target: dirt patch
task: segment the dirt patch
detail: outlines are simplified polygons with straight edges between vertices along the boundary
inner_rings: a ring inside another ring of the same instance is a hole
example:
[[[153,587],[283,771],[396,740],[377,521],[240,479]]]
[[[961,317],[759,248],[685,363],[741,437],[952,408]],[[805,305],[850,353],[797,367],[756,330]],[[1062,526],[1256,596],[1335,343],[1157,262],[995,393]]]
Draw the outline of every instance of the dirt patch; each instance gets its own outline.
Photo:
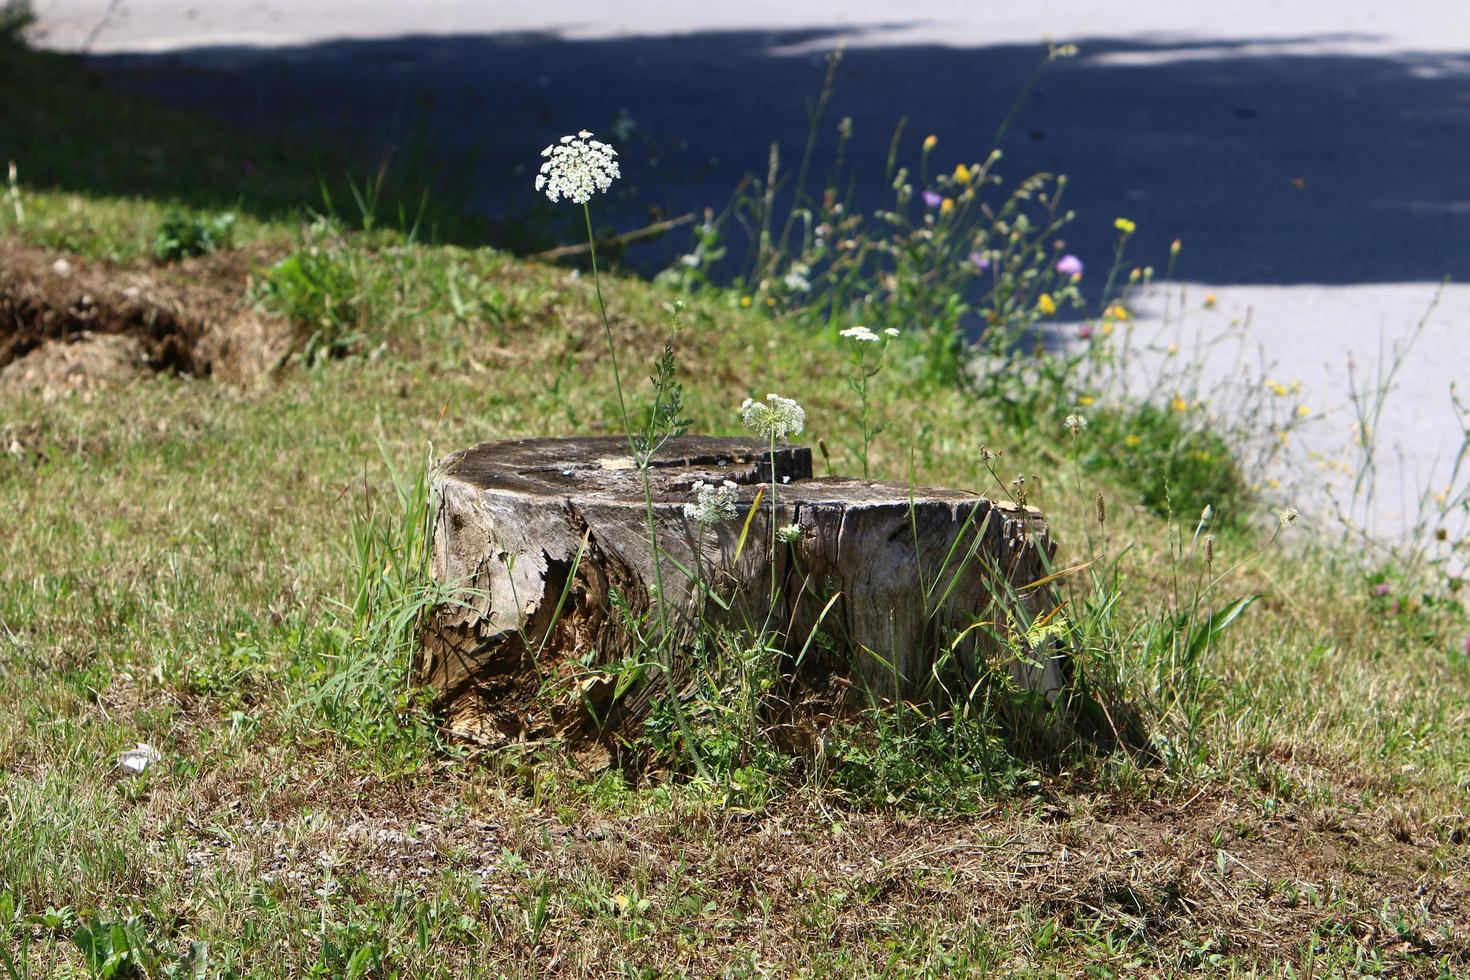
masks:
[[[0,387],[59,393],[122,384],[149,373],[171,373],[243,384],[272,369],[290,347],[290,331],[285,325],[262,316],[247,299],[249,261],[237,254],[204,257],[166,268],[124,268],[86,261],[16,242],[0,242]]]

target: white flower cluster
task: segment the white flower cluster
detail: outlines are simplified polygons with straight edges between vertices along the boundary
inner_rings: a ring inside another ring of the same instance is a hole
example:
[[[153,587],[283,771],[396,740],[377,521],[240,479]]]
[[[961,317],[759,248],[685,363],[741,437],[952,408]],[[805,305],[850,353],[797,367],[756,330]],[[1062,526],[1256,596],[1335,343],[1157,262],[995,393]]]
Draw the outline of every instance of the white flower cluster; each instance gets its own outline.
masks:
[[[576,204],[586,204],[595,193],[605,192],[620,174],[616,151],[610,146],[592,138],[592,132],[582,130],[575,136],[563,136],[559,143],[547,147],[541,152],[545,159],[535,180],[536,190],[544,192],[553,204],[563,197]]]
[[[801,525],[794,523],[777,528],[776,537],[783,543],[791,544],[800,540],[803,534]]]
[[[744,424],[763,438],[780,439],[799,434],[803,431],[805,423],[805,412],[798,402],[771,392],[763,403],[747,398],[742,405],[741,412]]]
[[[893,327],[885,328],[882,337],[866,326],[858,325],[840,331],[840,336],[861,343],[876,343],[881,341],[883,337],[896,338],[899,334],[899,330]]]
[[[738,494],[738,487],[734,482],[727,480],[717,487],[700,480],[691,487],[696,500],[684,505],[684,513],[687,518],[701,525],[712,526],[732,519],[737,515],[736,505]]]
[[[1085,415],[1078,413],[1068,414],[1065,420],[1065,425],[1074,437],[1077,436],[1088,427],[1088,421]]]
[[[1299,513],[1295,507],[1287,507],[1279,512],[1278,517],[1281,528],[1289,527],[1295,524],[1299,517]]]

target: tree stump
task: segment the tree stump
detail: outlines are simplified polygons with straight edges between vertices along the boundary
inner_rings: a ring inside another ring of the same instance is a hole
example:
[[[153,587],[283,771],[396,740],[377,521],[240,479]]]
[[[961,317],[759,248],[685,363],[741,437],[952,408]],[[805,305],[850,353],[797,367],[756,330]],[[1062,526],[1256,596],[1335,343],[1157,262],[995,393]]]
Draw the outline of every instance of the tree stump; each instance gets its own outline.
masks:
[[[1064,658],[1034,625],[1056,604],[1044,583],[1054,547],[1040,512],[958,491],[846,478],[813,478],[810,449],[746,439],[685,436],[667,442],[650,466],[650,501],[622,437],[542,439],[484,443],[445,458],[436,475],[431,568],[434,579],[455,594],[431,615],[420,669],[452,734],[485,743],[590,733],[609,738],[642,719],[656,690],[683,689],[697,665],[681,661],[699,633],[723,629],[765,636],[798,683],[803,672],[840,682],[866,700],[946,704],[961,697],[984,671],[998,670],[1020,689],[1055,701],[1064,683]],[[720,524],[702,525],[684,512],[697,482],[716,485],[736,483],[736,516]],[[663,663],[629,677],[644,638],[663,624],[675,635]],[[799,538],[772,541],[771,493],[775,492],[777,528],[799,527]],[[650,506],[660,568],[648,532]]]

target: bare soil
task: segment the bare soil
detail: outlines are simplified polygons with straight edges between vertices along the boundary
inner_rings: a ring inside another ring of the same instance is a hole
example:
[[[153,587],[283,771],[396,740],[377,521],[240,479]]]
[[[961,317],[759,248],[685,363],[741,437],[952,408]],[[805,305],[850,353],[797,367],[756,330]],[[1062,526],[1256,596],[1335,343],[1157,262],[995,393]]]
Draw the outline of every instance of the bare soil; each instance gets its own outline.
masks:
[[[288,326],[261,314],[247,298],[252,255],[244,251],[187,260],[172,266],[139,269],[117,267],[14,242],[0,242],[0,386],[55,394],[126,383],[151,373],[168,373],[247,384],[279,364],[291,345]]]

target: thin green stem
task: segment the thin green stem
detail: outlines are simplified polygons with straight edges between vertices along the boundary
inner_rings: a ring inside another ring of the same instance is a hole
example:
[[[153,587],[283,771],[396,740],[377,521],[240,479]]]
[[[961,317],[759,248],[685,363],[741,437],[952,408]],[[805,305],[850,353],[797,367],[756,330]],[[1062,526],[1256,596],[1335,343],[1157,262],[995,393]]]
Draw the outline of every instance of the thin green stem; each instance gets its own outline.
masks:
[[[626,405],[617,357],[609,320],[600,284],[600,275],[595,246],[595,238],[588,204],[584,202],[583,207],[597,301],[613,370],[621,417],[625,434],[629,442],[630,457],[634,452],[632,428]]]

